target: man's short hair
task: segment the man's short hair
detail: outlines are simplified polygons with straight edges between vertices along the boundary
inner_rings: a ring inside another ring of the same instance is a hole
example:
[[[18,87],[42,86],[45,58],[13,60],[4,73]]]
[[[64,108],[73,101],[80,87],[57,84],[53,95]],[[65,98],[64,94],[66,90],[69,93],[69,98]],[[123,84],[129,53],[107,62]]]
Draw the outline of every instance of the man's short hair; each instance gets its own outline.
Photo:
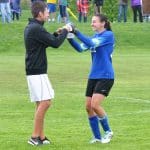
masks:
[[[44,13],[46,7],[47,9],[47,6],[45,2],[38,0],[33,2],[31,7],[31,11],[33,18],[34,18],[38,17],[39,13],[39,12],[43,12]]]

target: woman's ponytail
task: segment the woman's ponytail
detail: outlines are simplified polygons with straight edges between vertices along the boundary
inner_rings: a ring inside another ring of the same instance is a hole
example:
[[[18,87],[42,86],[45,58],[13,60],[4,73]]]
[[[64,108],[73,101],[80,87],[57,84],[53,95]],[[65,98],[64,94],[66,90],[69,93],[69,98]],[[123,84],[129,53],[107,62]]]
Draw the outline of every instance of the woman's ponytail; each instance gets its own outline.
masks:
[[[99,17],[100,21],[101,22],[105,22],[104,28],[109,31],[112,31],[110,23],[108,19],[105,15],[101,14],[96,14],[95,16]]]
[[[107,29],[105,30],[112,31],[111,26],[109,21],[107,20],[105,23],[104,29],[105,28]]]

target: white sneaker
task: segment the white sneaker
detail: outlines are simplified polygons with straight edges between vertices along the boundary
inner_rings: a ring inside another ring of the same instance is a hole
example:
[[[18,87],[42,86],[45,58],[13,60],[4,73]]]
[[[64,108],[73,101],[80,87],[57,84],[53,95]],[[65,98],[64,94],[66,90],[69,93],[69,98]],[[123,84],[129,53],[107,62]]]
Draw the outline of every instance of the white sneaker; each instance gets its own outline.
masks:
[[[42,144],[46,145],[44,144],[50,144],[50,140],[46,137],[42,140],[41,139],[42,143]]]
[[[89,143],[92,144],[96,143],[97,142],[101,142],[101,140],[96,138],[92,138],[94,139],[91,139]]]
[[[111,140],[113,136],[113,132],[112,131],[109,131],[105,132],[104,136],[101,140],[101,143],[106,144],[104,143],[109,143]]]
[[[55,22],[55,18],[52,18],[52,22]]]
[[[50,17],[48,20],[49,24],[51,21]]]

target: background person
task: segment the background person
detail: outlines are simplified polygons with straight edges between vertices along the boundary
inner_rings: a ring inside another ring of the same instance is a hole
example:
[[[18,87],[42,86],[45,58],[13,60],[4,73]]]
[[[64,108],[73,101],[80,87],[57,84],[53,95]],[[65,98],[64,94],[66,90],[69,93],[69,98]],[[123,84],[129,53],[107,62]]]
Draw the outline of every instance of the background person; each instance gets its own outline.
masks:
[[[83,18],[83,22],[86,23],[87,22],[87,18],[89,7],[89,0],[77,0],[77,4],[78,16],[78,21],[81,22],[82,22],[82,18]]]
[[[55,21],[56,13],[56,0],[47,0],[48,10],[49,10],[50,18],[47,20],[50,21],[54,22]]]
[[[62,18],[60,14],[60,12],[57,17],[57,22],[59,23],[63,22]],[[66,10],[66,23],[69,23],[70,22],[69,18],[69,14],[67,9]],[[70,8],[68,6],[67,4],[67,8],[68,8]]]
[[[97,14],[92,17],[92,22],[91,24],[92,28],[96,33],[90,38],[81,33],[80,31],[76,30],[74,32],[77,38],[82,42],[81,44],[71,37],[68,39],[71,45],[79,52],[83,52],[89,50],[91,51],[92,62],[91,69],[88,80],[86,92],[86,101],[85,103],[89,121],[90,126],[93,133],[94,138],[89,142],[91,143],[99,142],[104,143],[109,143],[113,135],[113,133],[109,125],[108,120],[107,114],[102,106],[102,102],[104,101],[105,97],[107,97],[113,85],[114,81],[114,70],[112,64],[112,56],[114,43],[115,43],[113,31],[112,33],[111,29],[110,24],[106,16],[105,16],[101,14]],[[105,134],[102,138],[99,128],[99,121],[105,133]]]
[[[7,23],[5,22],[10,23],[11,21],[11,11],[10,4],[9,0],[0,0],[0,9],[2,17],[2,23]]]
[[[118,22],[121,22],[123,16],[124,23],[125,22],[127,22],[127,12],[128,4],[128,0],[119,0],[118,14]]]
[[[32,145],[50,144],[50,142],[46,137],[44,131],[44,120],[46,112],[51,104],[51,101],[54,97],[54,91],[50,82],[48,78],[47,71],[47,61],[46,48],[49,47],[58,48],[64,41],[68,33],[72,29],[71,26],[64,26],[61,30],[61,32],[52,34],[46,31],[46,30],[43,26],[45,21],[49,18],[49,14],[46,3],[45,3],[41,1],[34,1],[31,9],[33,18],[29,19],[29,22],[25,29],[24,33],[24,37],[26,52],[25,64],[26,68],[26,73],[29,91],[30,93],[31,102],[35,102],[36,103],[36,107],[34,119],[34,126],[31,138],[29,139],[28,143]]]
[[[16,17],[16,20],[19,20],[19,17],[21,13],[20,0],[11,0],[10,6],[11,5],[12,16],[12,20],[15,20]]]
[[[104,0],[94,0],[94,13],[96,14],[100,13],[98,14],[102,13],[102,7],[104,3]]]
[[[59,7],[60,13],[61,19],[62,17],[62,22],[67,23],[67,16],[66,11],[67,7],[68,3],[67,5],[67,0],[58,0]]]
[[[142,22],[143,22],[142,9],[142,0],[131,0],[131,5],[133,12],[133,20],[136,24],[137,20],[138,15],[139,17],[139,21]]]

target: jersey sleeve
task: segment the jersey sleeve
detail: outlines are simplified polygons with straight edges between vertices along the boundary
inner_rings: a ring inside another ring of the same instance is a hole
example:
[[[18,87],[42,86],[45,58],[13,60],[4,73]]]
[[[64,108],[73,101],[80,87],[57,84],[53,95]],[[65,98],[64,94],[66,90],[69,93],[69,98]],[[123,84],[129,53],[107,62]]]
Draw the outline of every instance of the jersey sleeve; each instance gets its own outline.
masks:
[[[83,43],[78,43],[76,40],[72,39],[68,39],[69,42],[72,46],[77,52],[83,52],[88,50],[90,48],[88,46]]]
[[[82,34],[81,32],[77,31],[76,35],[80,41],[81,41],[91,49],[94,49],[101,46],[109,44],[114,42],[113,39],[113,35],[111,31],[109,34],[105,34],[99,37],[97,36],[98,37],[92,36],[94,37],[88,37]]]

